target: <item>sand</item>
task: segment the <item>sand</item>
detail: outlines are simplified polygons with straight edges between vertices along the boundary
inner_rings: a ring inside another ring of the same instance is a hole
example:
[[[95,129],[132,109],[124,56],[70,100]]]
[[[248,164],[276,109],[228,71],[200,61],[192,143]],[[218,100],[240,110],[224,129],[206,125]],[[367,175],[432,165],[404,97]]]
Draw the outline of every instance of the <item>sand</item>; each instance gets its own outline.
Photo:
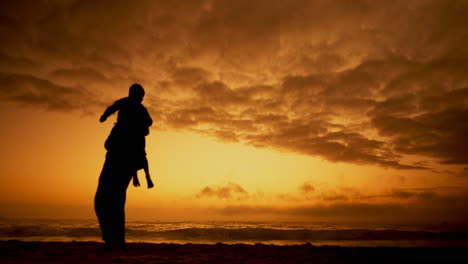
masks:
[[[468,263],[468,248],[410,248],[388,247],[355,247],[357,248],[324,246],[317,247],[309,244],[290,246],[282,246],[258,244],[254,245],[238,244],[234,245],[220,244],[167,244],[129,243],[125,251],[116,250],[108,252],[102,243],[92,242],[25,242],[13,240],[15,241],[0,241],[0,263],[64,263],[68,264],[77,263],[201,263],[253,263],[257,264],[266,263]]]

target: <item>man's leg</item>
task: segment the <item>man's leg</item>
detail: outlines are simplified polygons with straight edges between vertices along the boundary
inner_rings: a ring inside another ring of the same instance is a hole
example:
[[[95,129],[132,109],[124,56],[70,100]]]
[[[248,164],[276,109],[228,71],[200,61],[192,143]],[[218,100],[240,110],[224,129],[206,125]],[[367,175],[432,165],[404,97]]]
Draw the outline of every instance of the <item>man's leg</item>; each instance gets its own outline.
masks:
[[[111,155],[108,151],[106,158],[99,180],[98,186],[95,197],[95,210],[100,226],[103,240],[110,246],[120,247],[125,244],[125,215],[124,211],[126,196],[126,190],[132,177],[131,170],[127,169],[127,165],[122,165],[126,163],[115,154]]]
[[[114,192],[114,198],[112,210],[112,221],[111,225],[112,233],[112,244],[116,247],[121,249],[125,248],[125,214],[126,192],[127,188],[132,178],[132,174],[125,170],[122,170],[119,174],[115,175],[118,180],[118,185]]]
[[[112,222],[112,196],[113,192],[112,175],[112,170],[110,161],[106,156],[106,160],[102,169],[96,193],[94,202],[95,210],[100,226],[103,240],[108,243],[111,238],[112,230],[111,224]]]

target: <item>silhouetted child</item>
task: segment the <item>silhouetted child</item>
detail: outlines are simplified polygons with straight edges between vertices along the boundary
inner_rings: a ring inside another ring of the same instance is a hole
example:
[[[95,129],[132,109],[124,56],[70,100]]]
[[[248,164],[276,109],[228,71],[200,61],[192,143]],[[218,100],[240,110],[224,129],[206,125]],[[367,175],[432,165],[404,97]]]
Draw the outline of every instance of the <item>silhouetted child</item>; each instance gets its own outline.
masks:
[[[137,170],[144,169],[148,185],[148,188],[152,188],[154,185],[150,177],[145,148],[145,136],[149,134],[149,128],[152,124],[152,120],[146,108],[141,103],[144,96],[144,89],[138,84],[133,84],[129,90],[129,96],[118,100],[108,107],[100,118],[100,122],[104,122],[108,117],[118,111],[117,121],[112,129],[110,134],[105,143],[105,148],[110,152],[119,155],[125,155],[129,157],[128,161],[132,163],[134,168],[133,185],[137,187],[140,186],[137,176]]]

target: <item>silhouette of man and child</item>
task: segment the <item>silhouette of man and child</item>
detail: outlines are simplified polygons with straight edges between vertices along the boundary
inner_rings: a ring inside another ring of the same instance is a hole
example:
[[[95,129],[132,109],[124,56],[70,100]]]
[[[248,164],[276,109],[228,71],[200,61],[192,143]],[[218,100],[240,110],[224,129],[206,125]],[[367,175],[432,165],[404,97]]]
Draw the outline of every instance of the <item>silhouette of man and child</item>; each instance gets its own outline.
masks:
[[[149,128],[153,122],[146,108],[141,104],[145,93],[143,87],[138,84],[132,84],[129,89],[129,96],[118,100],[108,107],[100,118],[100,122],[104,122],[110,116],[118,111],[117,121],[111,131],[104,145],[107,151],[104,165],[100,175],[94,203],[95,203],[95,210],[100,226],[105,245],[111,248],[125,249],[125,214],[124,210],[126,198],[126,191],[131,180],[133,179],[133,185],[137,187],[140,186],[136,171],[144,169],[148,188],[152,188],[154,185],[150,177],[145,148],[146,142],[145,138],[149,133]]]

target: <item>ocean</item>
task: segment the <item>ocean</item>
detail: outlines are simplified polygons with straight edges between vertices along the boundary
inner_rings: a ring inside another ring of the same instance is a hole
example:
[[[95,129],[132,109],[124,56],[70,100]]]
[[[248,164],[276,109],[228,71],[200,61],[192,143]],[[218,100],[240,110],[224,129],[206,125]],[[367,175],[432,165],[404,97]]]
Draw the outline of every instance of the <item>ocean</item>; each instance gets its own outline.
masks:
[[[175,222],[151,221],[128,221],[126,227],[126,234],[127,242],[168,243],[188,243],[211,244],[219,243],[232,244],[257,244],[255,243],[282,245],[310,244],[318,246],[322,245],[360,247],[375,246],[408,247],[439,247],[468,246],[468,225],[451,225],[447,223],[436,225],[357,225],[322,223],[288,222],[224,222],[220,221],[208,222],[187,221]],[[0,240],[45,241],[59,241],[63,242],[80,241],[101,241],[99,226],[96,219],[84,220],[20,219],[0,218]]]

